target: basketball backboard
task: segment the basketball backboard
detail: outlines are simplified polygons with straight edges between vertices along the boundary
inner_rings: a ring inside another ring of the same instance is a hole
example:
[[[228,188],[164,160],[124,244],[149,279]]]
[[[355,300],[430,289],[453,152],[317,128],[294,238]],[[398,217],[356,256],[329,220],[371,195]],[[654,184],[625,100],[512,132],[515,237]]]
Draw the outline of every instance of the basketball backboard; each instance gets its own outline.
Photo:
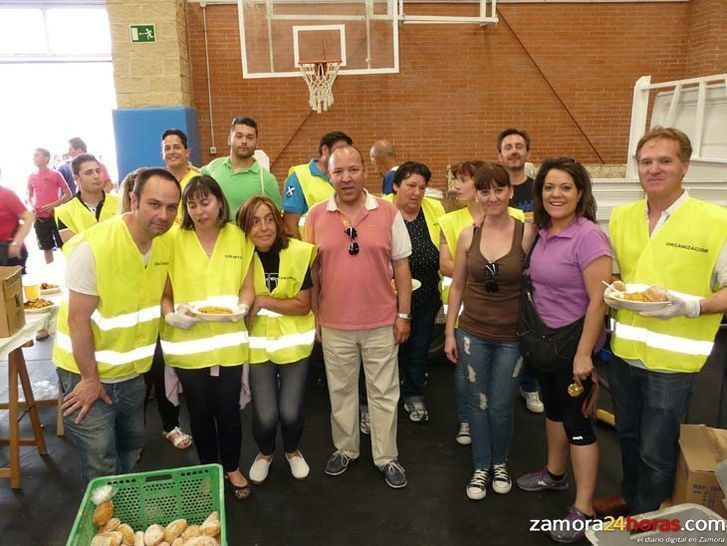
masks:
[[[395,73],[399,72],[397,0],[238,0],[244,78],[301,77],[300,64],[327,61],[341,61],[340,74],[376,74]]]

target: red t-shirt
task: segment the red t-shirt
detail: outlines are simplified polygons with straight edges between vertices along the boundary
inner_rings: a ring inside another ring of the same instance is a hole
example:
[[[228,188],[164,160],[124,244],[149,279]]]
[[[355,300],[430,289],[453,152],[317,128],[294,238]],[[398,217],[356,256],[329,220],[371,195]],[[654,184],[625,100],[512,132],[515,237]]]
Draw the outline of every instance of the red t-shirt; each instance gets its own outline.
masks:
[[[26,209],[16,194],[10,189],[0,186],[0,242],[8,242],[12,240],[19,226],[19,219],[21,215]]]
[[[68,185],[60,173],[50,169],[48,169],[42,172],[38,172],[31,175],[28,180],[28,191],[31,196],[30,200],[37,218],[47,218],[53,216],[53,210],[44,211],[39,208],[45,205],[58,200],[63,193],[64,189],[70,192]]]

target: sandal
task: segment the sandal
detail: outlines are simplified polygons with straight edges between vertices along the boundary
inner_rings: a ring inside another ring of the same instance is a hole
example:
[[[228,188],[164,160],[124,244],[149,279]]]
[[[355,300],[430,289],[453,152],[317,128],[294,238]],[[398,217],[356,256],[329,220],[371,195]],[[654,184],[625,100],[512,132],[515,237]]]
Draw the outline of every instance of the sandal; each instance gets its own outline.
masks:
[[[243,486],[238,486],[233,484],[226,474],[224,478],[225,482],[225,488],[229,490],[238,501],[244,500],[250,497],[252,491],[250,485],[249,481]]]
[[[188,448],[192,443],[192,437],[183,432],[178,426],[168,432],[162,432],[162,436],[173,444],[175,448],[182,450]]]

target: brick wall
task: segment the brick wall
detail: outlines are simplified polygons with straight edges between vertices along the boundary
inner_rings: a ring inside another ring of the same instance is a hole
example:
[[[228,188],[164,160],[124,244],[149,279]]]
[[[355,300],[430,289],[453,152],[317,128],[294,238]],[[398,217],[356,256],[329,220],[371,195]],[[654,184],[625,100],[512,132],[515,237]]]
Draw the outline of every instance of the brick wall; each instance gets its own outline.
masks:
[[[587,163],[621,163],[625,162],[632,91],[636,78],[651,73],[653,82],[684,78],[692,17],[690,3],[640,4],[500,4],[500,24],[484,28],[474,25],[404,25],[400,27],[400,73],[393,75],[339,77],[334,86],[335,103],[327,114],[310,113],[303,79],[243,80],[237,13],[235,5],[210,5],[207,9],[215,134],[215,143],[220,154],[226,154],[228,125],[233,115],[250,115],[258,120],[262,132],[260,146],[271,156],[273,172],[281,182],[290,166],[314,156],[320,135],[333,129],[348,132],[365,152],[376,139],[386,138],[394,141],[400,160],[411,159],[426,162],[434,172],[433,186],[444,188],[447,163],[473,158],[495,159],[495,135],[508,125],[528,128],[533,138],[532,160],[536,162],[556,154],[569,154]],[[210,133],[201,7],[190,3],[188,13],[194,103],[199,114],[203,161],[209,159]],[[536,68],[533,58],[591,141],[593,149]],[[378,176],[372,170],[367,181],[371,189],[380,188]],[[709,74],[710,59],[705,58],[698,71]],[[692,0],[710,3],[724,0]]]
[[[687,72],[684,77],[692,77],[727,72],[727,0],[691,0],[691,15],[687,57]]]

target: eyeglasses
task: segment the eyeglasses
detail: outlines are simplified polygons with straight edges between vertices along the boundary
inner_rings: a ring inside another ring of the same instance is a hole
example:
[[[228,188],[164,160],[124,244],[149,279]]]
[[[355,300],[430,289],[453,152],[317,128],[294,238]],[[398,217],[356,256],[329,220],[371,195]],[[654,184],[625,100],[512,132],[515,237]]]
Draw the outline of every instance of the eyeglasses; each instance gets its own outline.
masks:
[[[495,293],[499,291],[499,285],[496,279],[496,276],[499,270],[498,264],[493,262],[494,263],[487,263],[485,266],[485,288],[486,292],[491,293]]]
[[[352,226],[345,228],[344,233],[352,240],[348,248],[348,253],[353,256],[357,255],[360,249],[359,245],[356,241],[357,237],[357,232],[355,227]]]

